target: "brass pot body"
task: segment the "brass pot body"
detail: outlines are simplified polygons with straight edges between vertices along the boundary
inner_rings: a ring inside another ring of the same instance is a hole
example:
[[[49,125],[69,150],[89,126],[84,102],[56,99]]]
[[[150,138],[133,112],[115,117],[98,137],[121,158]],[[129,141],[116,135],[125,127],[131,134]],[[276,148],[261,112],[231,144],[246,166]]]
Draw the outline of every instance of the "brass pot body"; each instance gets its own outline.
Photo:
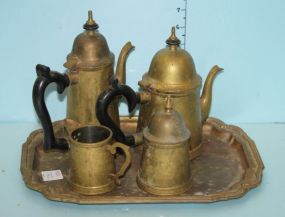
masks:
[[[174,195],[183,193],[188,190],[191,186],[191,176],[190,161],[188,152],[189,148],[188,141],[185,141],[180,143],[168,145],[158,143],[151,141],[146,137],[144,137],[143,144],[143,152],[141,164],[138,174],[137,179],[137,183],[140,188],[149,193],[157,195]]]
[[[110,129],[102,126],[89,125],[77,128],[70,133],[68,138],[70,146],[69,155],[70,164],[69,181],[72,189],[77,192],[86,195],[93,195],[105,193],[113,190],[119,182],[118,180],[126,171],[130,164],[131,158],[129,148],[121,143],[113,143],[112,138],[112,133]],[[119,171],[117,173],[113,154],[114,155],[116,152],[116,148],[121,148],[126,155],[126,159]]]
[[[90,123],[99,124],[96,115],[96,102],[98,97],[101,93],[109,88],[109,82],[114,74],[113,67],[112,63],[108,65],[101,67],[90,69],[78,69],[78,71],[73,72],[69,72],[69,76],[76,76],[77,81],[71,84],[68,89],[67,98],[67,118],[82,124],[86,124]],[[113,101],[108,108],[110,116],[117,124],[119,123],[118,106],[116,101]]]
[[[180,115],[175,111],[168,107],[165,112],[156,112],[152,117],[148,127],[143,130],[143,152],[140,166],[137,177],[137,183],[140,188],[149,193],[157,195],[172,195],[184,193],[186,191],[191,187],[191,173],[189,153],[189,142],[188,142],[190,135],[189,131],[186,127]]]

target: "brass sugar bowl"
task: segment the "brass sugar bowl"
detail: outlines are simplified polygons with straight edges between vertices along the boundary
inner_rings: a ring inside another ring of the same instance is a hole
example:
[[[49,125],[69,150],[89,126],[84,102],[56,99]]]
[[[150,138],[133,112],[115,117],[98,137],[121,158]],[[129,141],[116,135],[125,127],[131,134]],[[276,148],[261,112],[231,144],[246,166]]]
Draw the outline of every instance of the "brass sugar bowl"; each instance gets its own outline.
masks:
[[[167,47],[160,50],[155,54],[151,62],[148,72],[143,75],[142,80],[137,82],[143,91],[137,93],[137,101],[140,105],[137,127],[137,133],[141,133],[149,124],[150,118],[158,111],[160,111],[164,108],[166,96],[170,96],[173,100],[173,109],[179,113],[184,121],[186,126],[191,131],[190,148],[190,158],[193,159],[201,153],[202,126],[209,114],[212,97],[212,87],[215,76],[224,69],[214,66],[210,71],[204,85],[202,96],[200,98],[200,92],[202,81],[201,77],[197,74],[193,60],[190,54],[185,50],[180,48],[180,41],[175,34],[175,27],[173,26],[171,35],[166,41]],[[114,124],[108,116],[106,107],[119,93],[120,87],[114,88],[99,96],[97,106],[97,116],[101,124],[108,126],[113,130],[115,137],[123,137],[123,133],[120,131],[119,127]],[[136,136],[132,141],[136,141]]]
[[[66,127],[79,124],[99,124],[96,115],[95,107],[97,99],[101,92],[108,89],[112,80],[118,79],[120,83],[125,83],[125,65],[127,56],[133,47],[130,42],[126,43],[119,56],[116,71],[116,75],[114,75],[114,55],[109,49],[108,45],[104,36],[98,32],[98,24],[93,20],[92,11],[89,11],[87,21],[83,27],[85,31],[78,35],[74,41],[71,53],[67,57],[67,61],[63,64],[68,70],[63,74],[53,71],[48,67],[43,65],[37,65],[36,70],[38,75],[33,88],[33,103],[37,114],[42,124],[44,132],[44,149],[47,150],[54,148],[59,148],[66,149],[68,146],[66,140],[55,138],[50,117],[44,101],[44,95],[46,87],[53,82],[57,84],[58,93],[62,93],[67,87],[67,104]],[[115,100],[110,103],[108,113],[113,121],[119,125],[118,100]]]
[[[165,109],[161,111],[157,111],[151,118],[148,126],[143,131],[143,150],[141,158],[141,162],[137,177],[137,185],[143,190],[152,194],[159,195],[174,195],[183,193],[188,190],[191,186],[192,177],[191,173],[189,153],[189,143],[190,133],[179,113],[173,110],[170,97],[168,97],[166,102]]]

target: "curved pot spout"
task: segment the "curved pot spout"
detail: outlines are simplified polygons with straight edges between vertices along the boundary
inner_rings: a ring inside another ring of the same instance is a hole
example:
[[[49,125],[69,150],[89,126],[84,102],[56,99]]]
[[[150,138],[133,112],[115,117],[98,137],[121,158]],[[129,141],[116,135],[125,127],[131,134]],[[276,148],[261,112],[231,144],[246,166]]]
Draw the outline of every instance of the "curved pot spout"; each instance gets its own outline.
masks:
[[[222,71],[223,69],[216,65],[214,66],[213,66],[209,73],[205,82],[201,98],[201,104],[202,120],[202,124],[208,118],[211,106],[212,98],[212,88],[214,79],[218,73]]]
[[[119,81],[120,84],[125,84],[126,82],[126,63],[127,57],[130,52],[134,47],[131,43],[132,42],[127,42],[122,49],[119,56],[116,69],[116,76]]]

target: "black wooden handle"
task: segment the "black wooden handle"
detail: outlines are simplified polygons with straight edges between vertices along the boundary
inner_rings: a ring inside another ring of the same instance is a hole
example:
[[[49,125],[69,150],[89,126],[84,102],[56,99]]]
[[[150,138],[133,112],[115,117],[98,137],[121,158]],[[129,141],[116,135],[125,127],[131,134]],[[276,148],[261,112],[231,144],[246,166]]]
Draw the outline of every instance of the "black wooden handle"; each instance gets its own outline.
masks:
[[[127,100],[129,113],[131,113],[136,106],[139,102],[139,99],[136,94],[129,86],[121,84],[119,84],[117,79],[113,79],[112,82],[112,87],[106,91],[102,92],[98,98],[96,105],[96,114],[97,118],[101,124],[108,127],[112,130],[113,134],[113,138],[120,142],[129,146],[133,146],[135,145],[135,141],[133,136],[131,135],[126,137],[119,127],[114,122],[110,117],[107,111],[108,111],[108,107],[111,102],[118,96],[124,96]]]
[[[70,83],[68,76],[65,74],[61,74],[57,72],[51,71],[49,67],[42,65],[38,64],[36,67],[37,76],[38,76],[35,82],[33,87],[33,91],[32,95],[34,108],[42,125],[44,133],[44,150],[55,149],[68,149],[68,144],[66,140],[62,138],[57,139],[55,138],[52,124],[51,119],[44,100],[44,96],[46,88],[49,84],[55,82],[57,85],[57,91],[60,95],[64,90]]]

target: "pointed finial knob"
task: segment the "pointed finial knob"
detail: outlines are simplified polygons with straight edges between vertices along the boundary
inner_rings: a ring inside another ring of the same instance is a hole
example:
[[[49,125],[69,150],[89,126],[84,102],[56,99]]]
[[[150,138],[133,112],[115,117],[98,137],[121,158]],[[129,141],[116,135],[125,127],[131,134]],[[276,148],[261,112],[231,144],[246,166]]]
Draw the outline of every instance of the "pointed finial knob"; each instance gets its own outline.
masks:
[[[165,110],[167,112],[171,112],[171,111],[173,108],[172,102],[172,98],[169,96],[168,95],[166,99]]]
[[[90,9],[88,12],[88,19],[84,25],[83,28],[86,30],[94,30],[98,29],[99,25],[98,27],[98,24],[94,21],[92,12]]]
[[[171,35],[166,41],[167,44],[170,45],[174,45],[178,46],[180,45],[180,41],[176,36],[175,29],[174,25],[171,30]]]

